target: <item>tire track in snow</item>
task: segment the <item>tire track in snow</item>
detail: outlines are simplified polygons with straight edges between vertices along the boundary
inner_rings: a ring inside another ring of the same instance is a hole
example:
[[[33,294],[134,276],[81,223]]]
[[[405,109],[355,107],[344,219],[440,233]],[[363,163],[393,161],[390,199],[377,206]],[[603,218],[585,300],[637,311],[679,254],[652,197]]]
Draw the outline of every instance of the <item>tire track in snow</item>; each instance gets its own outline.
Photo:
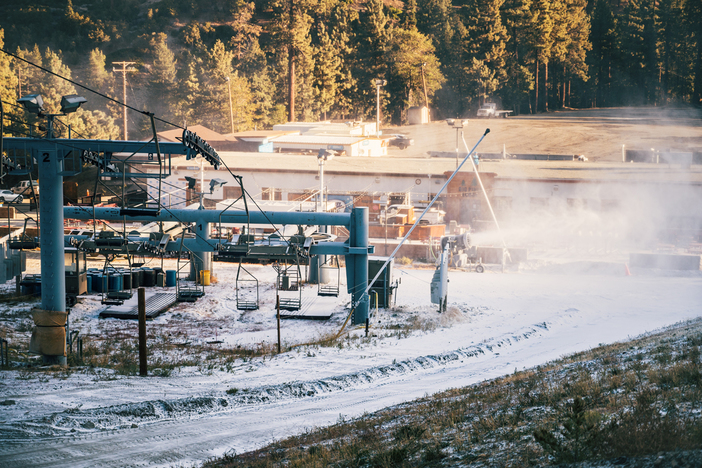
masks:
[[[309,381],[295,381],[240,390],[233,394],[223,393],[219,395],[191,397],[169,400],[161,399],[85,410],[70,409],[41,418],[16,421],[0,426],[0,439],[5,441],[30,438],[63,436],[76,437],[107,431],[135,429],[142,425],[183,418],[196,419],[219,413],[233,412],[241,408],[293,399],[310,398],[350,390],[448,366],[461,364],[466,360],[490,354],[498,355],[500,350],[549,331],[549,326],[546,321],[472,346],[438,354],[428,355],[368,368],[361,371]],[[0,446],[0,454],[9,448]]]

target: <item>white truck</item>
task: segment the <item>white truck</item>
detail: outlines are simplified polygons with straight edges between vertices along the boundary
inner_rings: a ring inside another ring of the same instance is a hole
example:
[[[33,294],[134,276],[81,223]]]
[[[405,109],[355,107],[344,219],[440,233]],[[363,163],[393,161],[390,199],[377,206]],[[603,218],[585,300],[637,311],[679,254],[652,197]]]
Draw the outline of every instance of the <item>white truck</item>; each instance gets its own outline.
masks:
[[[486,102],[480,108],[477,112],[477,118],[484,118],[501,117],[505,118],[512,113],[514,112],[510,110],[497,110],[497,106],[496,103]]]
[[[31,196],[32,188],[29,180],[22,180],[10,189],[13,193],[22,195],[25,197]],[[32,181],[32,185],[35,193],[39,195],[39,186],[36,181]]]

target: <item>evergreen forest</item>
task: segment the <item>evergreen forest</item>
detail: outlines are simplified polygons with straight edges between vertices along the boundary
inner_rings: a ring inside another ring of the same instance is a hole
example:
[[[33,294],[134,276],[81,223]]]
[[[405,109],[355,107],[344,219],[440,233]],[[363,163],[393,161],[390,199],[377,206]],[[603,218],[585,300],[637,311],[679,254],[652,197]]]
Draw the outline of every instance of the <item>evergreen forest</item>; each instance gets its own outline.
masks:
[[[492,101],[519,114],[546,112],[566,108],[633,106],[699,105],[702,88],[702,0],[374,0],[150,0],[3,0],[0,10],[0,92],[6,117],[5,132],[23,136],[33,128],[31,119],[16,103],[18,96],[41,93],[47,112],[56,112],[62,95],[77,93],[89,99],[83,109],[62,119],[78,137],[122,138],[122,101],[141,112],[151,112],[162,121],[180,126],[201,124],[221,133],[269,128],[278,122],[329,119],[362,120],[375,118],[377,80],[386,80],[380,91],[383,120],[395,124],[406,124],[408,108],[429,104],[433,119],[471,116],[484,101]],[[150,136],[150,121],[138,112],[128,113],[129,139]],[[56,76],[66,77],[99,93],[94,94]]]

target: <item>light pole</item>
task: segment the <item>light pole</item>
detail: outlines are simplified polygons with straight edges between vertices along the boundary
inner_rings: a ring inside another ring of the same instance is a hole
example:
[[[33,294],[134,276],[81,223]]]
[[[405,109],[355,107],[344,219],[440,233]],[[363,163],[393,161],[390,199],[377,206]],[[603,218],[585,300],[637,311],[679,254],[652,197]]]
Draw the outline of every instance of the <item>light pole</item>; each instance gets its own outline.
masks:
[[[376,137],[380,137],[380,90],[381,86],[385,86],[387,83],[387,81],[382,79],[376,79],[372,81],[376,86],[377,93],[376,94],[377,99],[376,116]]]
[[[45,112],[42,95],[32,94],[16,100],[28,111],[38,116],[47,118],[47,137],[35,146],[37,149],[36,158],[38,165],[38,178],[41,182],[41,190],[39,196],[39,216],[42,288],[41,297],[41,311],[47,311],[56,316],[48,322],[44,313],[34,315],[35,326],[29,352],[36,352],[43,355],[43,361],[48,364],[66,365],[65,341],[56,343],[45,337],[56,335],[43,335],[42,327],[56,326],[55,321],[61,321],[60,326],[65,325],[67,318],[66,310],[65,281],[63,195],[63,169],[59,164],[64,156],[60,147],[61,143],[55,140],[53,134],[53,125],[55,117],[75,112],[87,99],[77,95],[70,95],[62,97],[60,114],[50,114]]]
[[[456,119],[447,119],[446,122],[452,128],[456,129],[456,143],[455,147],[456,157],[456,168],[458,168],[459,160],[459,131],[462,132],[463,128],[468,122],[468,120]]]
[[[229,101],[230,113],[231,132],[233,135],[234,131],[233,108],[231,90],[231,81],[229,76],[227,76],[226,79],[228,86]]]

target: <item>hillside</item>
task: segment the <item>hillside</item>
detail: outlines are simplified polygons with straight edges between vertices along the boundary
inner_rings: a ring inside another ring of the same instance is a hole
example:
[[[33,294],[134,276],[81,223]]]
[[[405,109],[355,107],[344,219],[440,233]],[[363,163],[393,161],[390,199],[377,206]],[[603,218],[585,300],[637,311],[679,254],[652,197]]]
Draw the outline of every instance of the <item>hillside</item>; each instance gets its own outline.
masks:
[[[702,344],[702,321],[698,319],[628,341],[599,347],[538,366],[474,385],[439,393],[347,421],[341,419],[330,427],[309,430],[302,435],[279,441],[259,450],[242,454],[232,453],[203,465],[209,468],[288,466],[304,467],[323,466],[415,467],[464,466],[478,467],[565,466],[585,468],[626,467],[690,467],[702,465],[702,421],[700,414],[702,395],[702,365],[699,348]]]

